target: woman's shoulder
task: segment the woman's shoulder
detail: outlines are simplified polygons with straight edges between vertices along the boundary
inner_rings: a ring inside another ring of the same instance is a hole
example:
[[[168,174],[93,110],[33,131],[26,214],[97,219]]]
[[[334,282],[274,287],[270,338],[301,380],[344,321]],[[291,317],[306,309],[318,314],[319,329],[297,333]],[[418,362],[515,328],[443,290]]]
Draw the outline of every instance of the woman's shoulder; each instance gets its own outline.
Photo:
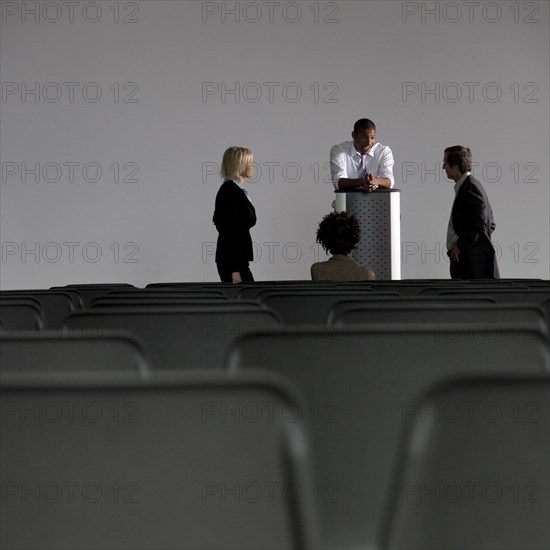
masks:
[[[234,182],[230,180],[227,180],[222,183],[219,188],[217,193],[217,197],[229,196],[229,195],[233,194],[234,191],[236,187]]]
[[[311,276],[313,280],[317,280],[325,276],[326,275],[325,270],[326,272],[327,261],[324,261],[320,262],[316,262],[311,265],[310,270]]]
[[[238,184],[231,180],[225,180],[221,185],[218,191],[218,193],[227,194],[235,194],[237,195],[240,190]]]
[[[360,264],[354,260],[354,270],[355,274],[358,278],[358,280],[374,280],[376,277],[374,271],[370,267],[364,266]]]

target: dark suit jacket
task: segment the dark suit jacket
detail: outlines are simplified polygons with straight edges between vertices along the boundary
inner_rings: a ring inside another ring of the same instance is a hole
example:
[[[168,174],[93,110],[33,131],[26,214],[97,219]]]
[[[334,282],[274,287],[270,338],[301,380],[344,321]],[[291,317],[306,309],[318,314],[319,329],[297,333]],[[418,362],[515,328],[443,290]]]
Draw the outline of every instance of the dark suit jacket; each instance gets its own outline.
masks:
[[[217,242],[216,257],[216,263],[222,266],[227,270],[232,272],[237,271],[248,265],[249,261],[253,260],[253,248],[249,229],[255,225],[256,221],[255,209],[242,188],[236,183],[232,181],[225,181],[221,186],[216,196],[213,220],[219,233]]]
[[[468,176],[461,186],[455,198],[451,213],[454,230],[458,236],[459,262],[451,262],[451,274],[453,278],[473,279],[478,278],[498,278],[499,274],[495,251],[491,241],[491,235],[495,228],[492,210],[486,193],[480,182],[472,176]]]

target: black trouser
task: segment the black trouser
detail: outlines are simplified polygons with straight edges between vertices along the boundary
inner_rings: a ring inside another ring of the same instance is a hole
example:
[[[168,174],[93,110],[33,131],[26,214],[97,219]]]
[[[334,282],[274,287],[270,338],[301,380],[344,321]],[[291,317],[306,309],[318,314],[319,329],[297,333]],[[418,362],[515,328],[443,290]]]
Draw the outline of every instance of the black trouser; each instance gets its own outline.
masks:
[[[234,271],[225,267],[225,266],[217,263],[217,267],[221,282],[232,282],[232,274]],[[239,272],[241,277],[242,282],[253,282],[254,280],[253,276],[247,263],[246,266],[242,266],[235,270]]]
[[[473,279],[496,279],[500,278],[497,262],[496,262],[494,250],[485,248],[481,249],[477,249],[473,248],[468,250],[460,250],[458,263],[450,259],[450,274],[452,279],[462,279],[466,280]]]

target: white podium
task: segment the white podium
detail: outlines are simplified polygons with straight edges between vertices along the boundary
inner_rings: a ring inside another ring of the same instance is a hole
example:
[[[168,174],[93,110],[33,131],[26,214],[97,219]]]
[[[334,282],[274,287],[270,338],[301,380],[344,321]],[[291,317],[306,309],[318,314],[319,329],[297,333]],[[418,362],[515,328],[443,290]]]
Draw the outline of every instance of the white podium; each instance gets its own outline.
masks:
[[[352,190],[344,191],[335,191],[336,197],[335,206],[336,212],[347,211],[355,215],[360,224],[362,232],[361,239],[353,253],[354,259],[364,266],[371,267],[374,271],[377,279],[385,280],[394,279],[401,279],[401,247],[400,224],[400,190],[380,188],[376,191],[370,193]]]

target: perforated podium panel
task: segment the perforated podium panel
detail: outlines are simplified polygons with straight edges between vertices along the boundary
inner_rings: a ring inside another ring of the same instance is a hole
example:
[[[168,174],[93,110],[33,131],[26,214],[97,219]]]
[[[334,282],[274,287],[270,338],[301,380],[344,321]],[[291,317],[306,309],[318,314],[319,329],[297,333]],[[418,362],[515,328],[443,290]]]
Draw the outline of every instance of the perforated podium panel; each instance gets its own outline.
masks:
[[[355,215],[361,225],[362,233],[361,239],[353,254],[354,259],[363,265],[371,267],[374,271],[377,279],[401,279],[401,252],[400,229],[400,189],[380,189],[375,192],[369,193],[358,191],[336,191],[336,210],[341,211],[345,210]]]

